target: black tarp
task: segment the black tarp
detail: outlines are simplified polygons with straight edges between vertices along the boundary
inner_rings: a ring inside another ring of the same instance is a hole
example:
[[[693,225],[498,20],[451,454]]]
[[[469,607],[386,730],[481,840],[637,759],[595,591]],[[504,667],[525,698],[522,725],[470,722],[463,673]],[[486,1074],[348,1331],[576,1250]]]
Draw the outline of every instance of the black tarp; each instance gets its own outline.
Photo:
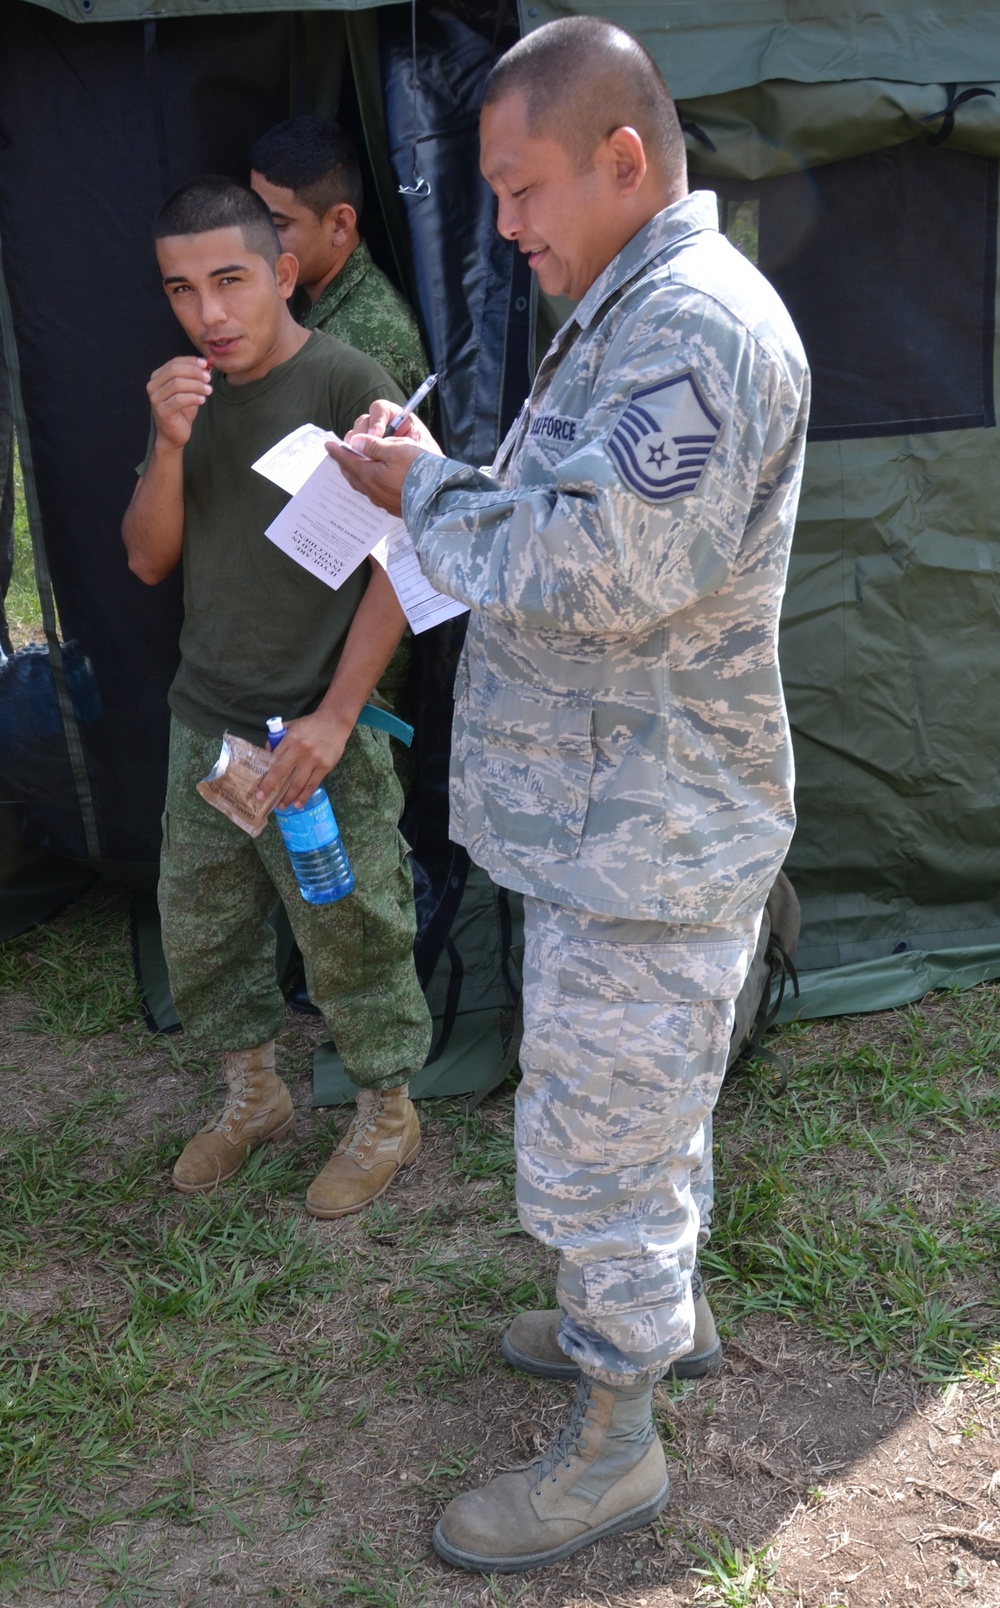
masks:
[[[262,14],[79,26],[21,0],[0,7],[0,224],[44,534],[63,637],[76,637],[93,664],[104,714],[82,732],[104,860],[155,861],[165,776],[167,691],[175,666],[181,600],[178,577],[149,590],[128,573],[119,528],[149,432],[144,386],[152,369],[184,346],[160,288],[149,233],[151,218],[169,188],[203,170],[245,175],[248,149],[261,131],[292,110],[292,69],[304,38],[296,17]],[[521,278],[512,289],[516,253],[493,233],[493,201],[477,172],[474,131],[483,80],[497,49],[469,7],[470,20],[422,9],[418,36],[419,98],[413,103],[408,26],[401,37],[388,22],[381,48],[388,132],[395,156],[416,131],[432,181],[430,198],[408,204],[413,269],[435,359],[445,371],[439,393],[450,447],[475,459],[488,457],[527,387],[528,291]],[[35,837],[71,854],[82,853],[82,836],[67,825],[64,800],[57,820],[32,822]],[[440,666],[429,665],[434,716],[441,721]],[[420,656],[433,660],[436,642],[427,640]],[[441,754],[439,732],[429,746]]]
[[[203,170],[246,176],[247,153],[260,131],[319,97],[329,112],[341,83],[341,108],[355,131],[383,130],[386,161],[370,151],[385,217],[367,213],[365,231],[379,249],[391,237],[397,263],[416,291],[439,382],[443,435],[450,451],[477,462],[489,458],[529,385],[530,292],[526,267],[494,230],[495,204],[478,171],[475,129],[485,74],[513,30],[509,16],[464,0],[448,12],[420,6],[414,80],[409,15],[325,20],[316,28],[287,13],[121,22],[83,28],[21,0],[0,9],[0,228],[44,538],[62,630],[92,663],[102,713],[80,725],[85,767],[96,810],[100,858],[143,885],[158,855],[168,720],[166,693],[175,668],[180,611],[179,577],[147,589],[128,572],[119,526],[149,434],[145,387],[150,371],[185,346],[160,288],[150,237],[150,221],[168,189]],[[420,976],[429,983],[465,888],[468,858],[446,838],[451,677],[465,626],[455,622],[419,637],[415,657],[419,781],[405,824],[415,846]],[[83,859],[84,837],[66,746],[57,727],[40,742],[26,706],[19,714],[25,737],[0,773],[3,796],[25,803],[6,858],[7,870],[32,844]],[[31,881],[6,900],[37,920],[54,904],[29,854]],[[160,975],[154,910],[146,898],[139,947],[152,981]],[[396,203],[392,186],[409,182],[415,138],[431,193]],[[161,986],[157,1021],[170,1019],[170,1002]],[[358,80],[340,79],[347,59]]]
[[[414,162],[430,194],[404,198],[417,296],[435,368],[445,376],[438,394],[442,444],[450,454],[472,464],[488,463],[531,387],[530,365],[532,278],[525,258],[495,231],[496,203],[479,172],[478,113],[486,77],[498,51],[494,39],[459,17],[431,7],[420,11],[415,58],[412,52],[410,18],[403,9],[387,8],[379,16],[383,92],[390,156],[399,185],[413,186]]]
[[[815,375],[810,440],[856,439],[868,436],[992,427],[995,423],[993,384],[997,246],[997,162],[992,158],[941,149],[922,139],[813,170],[764,180],[760,186],[759,263],[792,313]]]
[[[146,589],[128,570],[119,529],[149,432],[144,387],[151,371],[184,346],[159,284],[150,239],[151,218],[169,187],[202,170],[243,171],[250,141],[288,110],[289,19],[259,16],[81,28],[25,3],[0,8],[0,228],[47,553],[64,638],[77,638],[94,666],[104,713],[83,732],[104,858],[114,861],[156,860],[165,778],[167,715],[165,697],[176,663],[181,591],[177,579]],[[79,853],[79,841],[53,844]]]

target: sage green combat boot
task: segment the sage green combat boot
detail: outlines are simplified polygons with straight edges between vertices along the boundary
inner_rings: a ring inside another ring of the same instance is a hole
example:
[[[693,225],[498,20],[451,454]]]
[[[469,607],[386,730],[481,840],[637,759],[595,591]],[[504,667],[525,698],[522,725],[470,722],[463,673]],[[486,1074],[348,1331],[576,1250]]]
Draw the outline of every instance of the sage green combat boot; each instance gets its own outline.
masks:
[[[506,1361],[513,1367],[529,1375],[563,1381],[573,1381],[580,1371],[560,1347],[557,1339],[562,1312],[555,1309],[522,1312],[512,1322],[501,1339],[501,1351]],[[696,1379],[719,1370],[722,1358],[722,1347],[708,1301],[700,1268],[696,1263],[692,1276],[692,1290],[695,1312],[693,1348],[673,1362],[665,1373],[667,1378]]]
[[[229,1091],[224,1107],[186,1145],[173,1169],[173,1185],[184,1194],[207,1191],[235,1176],[254,1149],[266,1141],[280,1138],[295,1126],[292,1099],[284,1082],[274,1073],[275,1047],[273,1040],[252,1049],[227,1053],[223,1058],[223,1072]]]
[[[318,1218],[331,1219],[359,1211],[383,1194],[398,1171],[415,1160],[420,1148],[419,1122],[415,1108],[408,1097],[408,1084],[402,1084],[388,1090],[362,1089],[358,1092],[355,1116],[345,1136],[328,1162],[309,1187],[305,1203],[305,1211]]]
[[[664,1454],[651,1417],[652,1385],[638,1385],[617,1391],[587,1376],[580,1376],[572,1409],[547,1454],[524,1467],[497,1477],[482,1488],[464,1493],[449,1504],[433,1532],[433,1545],[442,1558],[453,1566],[484,1573],[525,1571],[559,1561],[594,1541],[651,1523],[668,1500],[669,1486]]]

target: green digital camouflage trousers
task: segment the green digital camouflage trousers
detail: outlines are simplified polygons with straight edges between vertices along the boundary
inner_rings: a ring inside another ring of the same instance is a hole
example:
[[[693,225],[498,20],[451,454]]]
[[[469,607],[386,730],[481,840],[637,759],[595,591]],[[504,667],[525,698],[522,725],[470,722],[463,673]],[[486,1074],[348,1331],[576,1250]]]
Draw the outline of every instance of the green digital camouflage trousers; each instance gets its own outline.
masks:
[[[414,654],[414,636],[407,628],[377,686],[377,693],[390,711],[409,724],[413,723],[413,696],[411,678]],[[416,749],[395,741],[391,747],[393,765],[405,799],[409,798],[416,781]]]
[[[560,1344],[583,1371],[615,1387],[656,1378],[692,1345],[694,1314],[690,1285],[700,1234],[706,1238],[711,1202],[711,1113],[723,1079],[736,999],[754,951],[759,918],[717,926],[677,926],[599,916],[525,897],[524,1034],[515,1121],[518,1213],[525,1229],[561,1254],[556,1294],[562,1313]]]
[[[173,719],[159,889],[162,936],[173,998],[186,1034],[207,1050],[221,1052],[252,1047],[273,1037],[284,1017],[284,1002],[275,974],[275,935],[267,919],[280,896],[303,957],[310,996],[322,1012],[350,1077],[359,1086],[385,1088],[407,1080],[423,1065],[429,1049],[432,1025],[412,961],[415,921],[411,874],[397,823],[402,800],[385,733],[361,727],[354,729],[338,765],[325,782],[356,880],[355,891],[332,905],[310,905],[300,895],[277,823],[271,818],[259,838],[253,840],[202,799],[194,787],[218,759],[220,740],[200,736]]]

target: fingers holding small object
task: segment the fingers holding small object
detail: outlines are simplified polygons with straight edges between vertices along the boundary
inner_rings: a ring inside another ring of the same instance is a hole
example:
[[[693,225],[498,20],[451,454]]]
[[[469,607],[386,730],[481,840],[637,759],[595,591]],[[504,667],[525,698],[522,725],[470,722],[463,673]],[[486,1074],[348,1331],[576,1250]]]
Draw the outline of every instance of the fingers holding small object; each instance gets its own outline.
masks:
[[[359,417],[346,438],[349,442],[356,435],[369,435],[382,438],[389,423],[399,412],[399,405],[383,400],[376,400],[371,405],[369,412]]]
[[[370,495],[380,459],[379,455],[385,451],[383,444],[379,439],[368,435],[353,437],[349,446],[333,442],[327,442],[327,451],[338,465],[352,489]]]
[[[176,381],[197,384],[204,388],[211,389],[210,382],[213,360],[199,357],[183,357],[173,359],[153,372],[147,387],[148,392]]]
[[[182,358],[173,360],[154,372],[147,386],[147,394],[154,413],[167,414],[194,412],[213,394],[209,378],[211,370],[210,360],[195,358]]]

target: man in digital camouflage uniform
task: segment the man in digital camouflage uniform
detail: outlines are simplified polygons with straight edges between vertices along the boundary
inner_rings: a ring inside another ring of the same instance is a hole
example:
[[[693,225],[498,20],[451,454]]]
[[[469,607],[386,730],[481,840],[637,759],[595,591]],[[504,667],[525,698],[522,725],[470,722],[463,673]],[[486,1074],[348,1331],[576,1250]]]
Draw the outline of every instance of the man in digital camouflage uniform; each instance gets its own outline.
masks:
[[[291,307],[307,328],[320,330],[370,355],[391,374],[408,397],[429,372],[419,328],[412,309],[374,262],[359,230],[364,195],[359,164],[351,139],[333,120],[306,114],[278,124],[259,139],[252,150],[250,184],[268,206],[284,249],[298,258],[297,296]]]
[[[184,1193],[207,1191],[235,1176],[255,1147],[288,1131],[293,1123],[292,1097],[275,1070],[275,1032],[285,1016],[268,916],[280,896],[305,962],[306,981],[359,1091],[356,1115],[340,1145],[306,1192],[307,1211],[331,1219],[360,1209],[381,1194],[420,1148],[419,1124],[407,1088],[430,1048],[430,1021],[413,963],[415,916],[406,845],[397,829],[402,800],[385,733],[356,723],[399,638],[405,620],[385,571],[363,563],[334,590],[266,539],[265,531],[289,498],[251,466],[264,452],[304,422],[340,433],[393,380],[371,359],[330,337],[302,329],[287,311],[297,265],[281,248],[266,207],[252,190],[211,176],[181,187],[161,207],[154,232],[165,293],[195,352],[160,366],[148,383],[155,433],[122,529],[132,571],[152,586],[182,565],[185,609],[179,669],[170,690],[170,751],[159,890],[163,942],[173,997],[187,1036],[205,1053],[219,1053],[228,1094],[221,1109],[187,1142],[173,1170],[173,1184]],[[330,796],[357,882],[353,893],[335,903],[315,906],[303,900],[275,820],[253,840],[196,793],[196,784],[215,763],[225,730],[263,745],[267,716],[285,716],[287,732],[268,776],[270,795],[290,807],[303,805],[321,784]]]
[[[284,249],[298,259],[297,291],[291,309],[306,328],[329,334],[373,358],[393,376],[406,398],[413,393],[430,371],[417,320],[409,304],[374,262],[358,228],[364,200],[359,160],[350,137],[332,120],[304,114],[275,126],[259,139],[252,151],[250,183],[270,210]],[[409,722],[413,714],[409,690],[413,637],[407,629],[379,684],[379,694],[396,714]],[[396,769],[405,793],[413,782],[413,753],[399,745],[393,753]],[[430,403],[422,413],[430,423]]]
[[[803,351],[786,311],[764,279],[718,234],[715,196],[687,191],[683,143],[673,106],[656,66],[629,34],[596,19],[574,18],[539,28],[502,58],[488,83],[481,124],[481,168],[499,200],[498,230],[526,253],[543,289],[578,301],[539,369],[531,394],[489,474],[440,457],[419,425],[404,439],[376,440],[391,410],[379,404],[356,441],[373,461],[344,468],[374,497],[402,508],[428,577],[473,610],[456,689],[451,832],[498,882],[525,893],[525,1028],[515,1122],[518,1208],[524,1228],[559,1252],[558,1314],[521,1314],[503,1340],[506,1357],[533,1374],[580,1370],[575,1403],[547,1455],[452,1501],[435,1529],[434,1546],[450,1563],[480,1571],[517,1571],[555,1561],[595,1539],[650,1522],[668,1498],[668,1477],[651,1410],[653,1384],[693,1345],[692,1272],[711,1206],[710,1117],[725,1067],[734,1003],[752,958],[763,903],[793,832],[792,758],[776,655],[778,618],[802,468],[809,384]]]

